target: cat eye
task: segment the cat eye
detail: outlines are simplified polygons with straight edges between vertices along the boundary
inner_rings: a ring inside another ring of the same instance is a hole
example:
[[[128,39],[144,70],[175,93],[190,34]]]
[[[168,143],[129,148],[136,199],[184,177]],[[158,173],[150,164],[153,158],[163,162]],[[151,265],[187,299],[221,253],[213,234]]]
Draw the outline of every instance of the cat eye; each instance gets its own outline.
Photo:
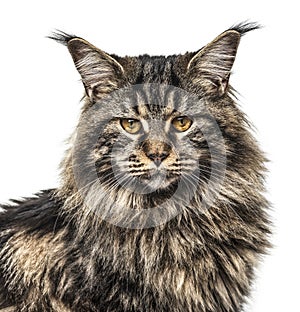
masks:
[[[191,127],[192,123],[192,120],[186,116],[179,116],[181,117],[177,117],[172,120],[172,124],[174,128],[178,131],[183,132],[187,130]]]
[[[131,134],[136,134],[140,131],[141,127],[141,122],[135,119],[120,119],[121,125],[125,131]]]

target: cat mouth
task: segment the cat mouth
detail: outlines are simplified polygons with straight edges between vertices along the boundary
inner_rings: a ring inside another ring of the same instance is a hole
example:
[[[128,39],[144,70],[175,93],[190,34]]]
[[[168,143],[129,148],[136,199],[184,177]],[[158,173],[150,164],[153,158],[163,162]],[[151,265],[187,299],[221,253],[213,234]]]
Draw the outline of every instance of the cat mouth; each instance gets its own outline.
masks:
[[[141,183],[144,187],[151,189],[149,190],[154,191],[161,189],[165,189],[174,184],[178,182],[180,175],[173,175],[169,173],[165,170],[154,169],[150,169],[149,172],[142,174],[136,178],[140,184]]]

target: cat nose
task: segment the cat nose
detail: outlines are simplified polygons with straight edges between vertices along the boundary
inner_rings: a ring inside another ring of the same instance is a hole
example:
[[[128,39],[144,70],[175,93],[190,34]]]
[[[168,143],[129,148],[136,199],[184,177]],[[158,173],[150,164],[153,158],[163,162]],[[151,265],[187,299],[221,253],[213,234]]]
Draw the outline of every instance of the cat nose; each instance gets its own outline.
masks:
[[[158,153],[148,153],[146,154],[148,158],[152,160],[157,167],[159,167],[163,160],[167,158],[169,155],[169,153],[167,152],[162,152]]]

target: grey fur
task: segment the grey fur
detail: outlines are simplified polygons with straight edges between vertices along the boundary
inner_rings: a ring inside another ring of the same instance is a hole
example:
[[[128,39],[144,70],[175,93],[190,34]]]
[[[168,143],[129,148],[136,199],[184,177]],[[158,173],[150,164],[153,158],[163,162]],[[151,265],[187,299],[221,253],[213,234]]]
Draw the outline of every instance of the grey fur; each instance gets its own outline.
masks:
[[[253,24],[240,24],[229,29],[199,51],[166,57],[158,56],[120,57],[103,52],[82,39],[62,33],[56,34],[55,39],[67,46],[81,76],[86,92],[82,114],[77,127],[70,140],[70,147],[62,163],[62,181],[59,189],[40,192],[34,197],[15,202],[10,206],[2,206],[7,211],[0,216],[0,311],[40,312],[47,311],[156,312],[160,311],[185,312],[239,312],[250,292],[256,266],[269,247],[270,222],[267,213],[269,204],[263,195],[264,190],[265,158],[251,134],[248,121],[235,103],[232,90],[228,82],[241,35],[258,27]],[[164,185],[156,188],[153,177],[144,174],[153,164],[150,157],[154,152],[165,157],[160,174],[167,174]],[[147,226],[146,207],[151,214],[158,205],[176,213],[171,219],[156,226]],[[134,118],[142,121],[144,133],[131,136],[122,129],[120,122],[124,118]],[[192,126],[182,134],[177,133],[168,122],[178,116],[190,116],[193,120]],[[124,227],[126,209],[132,210],[139,223],[135,228]],[[97,180],[85,186],[84,191],[78,187],[78,177],[89,177],[90,172],[96,172]],[[121,212],[109,220],[98,211],[104,207],[107,214],[116,202]],[[116,184],[116,176],[112,173],[113,165],[128,183],[125,188]],[[174,196],[179,177],[184,180],[181,195]],[[210,201],[205,190],[209,184],[215,200]],[[149,187],[145,195],[133,189],[138,186]],[[224,172],[217,166],[226,164]],[[222,182],[219,188],[215,188],[218,181]],[[218,169],[212,175],[213,165]],[[216,157],[211,157],[213,147]],[[96,192],[100,185],[103,192]],[[188,192],[194,188],[193,196]]]

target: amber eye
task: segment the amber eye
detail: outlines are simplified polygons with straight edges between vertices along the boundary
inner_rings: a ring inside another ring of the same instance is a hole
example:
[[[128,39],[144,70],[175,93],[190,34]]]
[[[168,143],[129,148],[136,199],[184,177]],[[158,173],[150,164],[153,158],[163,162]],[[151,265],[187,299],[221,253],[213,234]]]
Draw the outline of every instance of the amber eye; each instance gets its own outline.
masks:
[[[121,119],[121,125],[125,131],[126,131],[131,134],[135,134],[138,133],[141,128],[141,122],[135,119]]]
[[[192,123],[192,120],[186,116],[179,116],[181,117],[177,117],[172,120],[172,124],[174,128],[178,131],[183,132],[187,130],[191,127]]]

